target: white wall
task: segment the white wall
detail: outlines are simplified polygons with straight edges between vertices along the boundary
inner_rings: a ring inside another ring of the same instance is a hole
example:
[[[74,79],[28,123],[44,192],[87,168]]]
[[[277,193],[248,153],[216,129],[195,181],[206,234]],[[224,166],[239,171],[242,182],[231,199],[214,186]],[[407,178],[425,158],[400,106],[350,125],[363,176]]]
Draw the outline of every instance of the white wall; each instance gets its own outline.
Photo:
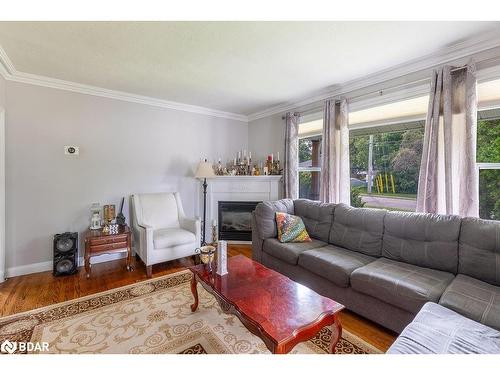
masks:
[[[52,238],[54,234],[66,231],[84,231],[88,225],[91,203],[96,202],[119,205],[120,198],[137,192],[180,191],[187,216],[199,215],[197,191],[198,183],[193,177],[195,167],[201,157],[231,159],[236,151],[248,147],[248,123],[178,111],[8,81],[7,85],[6,148],[6,256],[7,272],[11,275],[47,269],[52,258]],[[64,156],[63,145],[76,145],[80,147],[80,157]],[[129,218],[127,201],[125,215]]]
[[[285,124],[281,114],[276,114],[268,117],[252,121],[248,123],[248,148],[252,153],[252,158],[257,161],[266,160],[267,155],[273,153],[276,158],[276,153],[280,152],[280,160],[283,161],[284,155],[284,136]],[[279,197],[283,197],[283,191],[282,182],[280,182],[279,191]]]
[[[5,139],[5,125],[4,121],[5,117],[5,79],[0,75],[0,283],[4,281],[5,273],[5,219],[4,215],[5,211],[5,167],[4,163]]]
[[[254,160],[264,160],[268,154],[280,152],[280,158],[283,159],[282,155],[284,155],[284,136],[285,124],[281,114],[271,116],[252,121],[248,123],[248,134],[249,150],[253,152],[252,156]]]

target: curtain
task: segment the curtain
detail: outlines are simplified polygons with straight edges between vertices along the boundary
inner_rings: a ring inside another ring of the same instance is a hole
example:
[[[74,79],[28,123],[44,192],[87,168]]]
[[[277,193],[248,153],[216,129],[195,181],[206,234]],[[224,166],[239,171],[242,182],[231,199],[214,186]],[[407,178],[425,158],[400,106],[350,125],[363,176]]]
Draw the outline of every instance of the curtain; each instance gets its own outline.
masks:
[[[477,217],[479,212],[479,197],[478,188],[479,182],[478,171],[475,164],[476,160],[477,103],[475,65],[468,65],[461,69],[453,71],[452,67],[446,66],[433,72],[427,117],[425,127],[424,139],[417,198],[417,211],[422,212],[460,215]]]
[[[293,114],[288,112],[285,118],[285,150],[283,172],[284,196],[285,198],[296,199],[298,198],[298,193],[299,189],[298,182],[298,130],[300,119],[300,115],[296,113]]]
[[[6,262],[5,253],[5,188],[4,190],[5,182],[5,174],[3,171],[0,175],[0,185],[3,187],[0,190],[0,284],[5,280],[6,273],[5,260]],[[0,109],[0,170],[5,171],[5,111],[1,106]]]
[[[323,124],[322,153],[321,158],[322,161],[320,189],[320,200],[329,203],[343,203],[350,204],[350,179],[349,146],[348,113],[348,105],[346,99],[342,99],[339,103],[332,100],[326,100],[324,109]]]

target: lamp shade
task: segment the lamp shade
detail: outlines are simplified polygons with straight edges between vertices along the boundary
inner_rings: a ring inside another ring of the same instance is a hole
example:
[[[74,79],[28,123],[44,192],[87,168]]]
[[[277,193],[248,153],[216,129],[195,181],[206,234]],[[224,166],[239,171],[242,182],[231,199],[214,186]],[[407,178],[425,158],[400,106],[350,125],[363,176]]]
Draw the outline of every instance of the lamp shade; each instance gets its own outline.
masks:
[[[197,168],[195,175],[196,178],[201,179],[208,178],[212,178],[216,177],[215,173],[214,172],[213,167],[211,163],[206,161],[200,161]]]

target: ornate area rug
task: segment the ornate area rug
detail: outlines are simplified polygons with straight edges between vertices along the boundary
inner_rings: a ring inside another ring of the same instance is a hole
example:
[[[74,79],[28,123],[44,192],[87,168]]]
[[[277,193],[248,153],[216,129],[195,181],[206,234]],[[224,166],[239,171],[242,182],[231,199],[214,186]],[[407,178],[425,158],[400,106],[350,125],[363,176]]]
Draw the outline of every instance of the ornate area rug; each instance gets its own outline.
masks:
[[[7,340],[11,343],[27,342],[36,343],[48,343],[48,353],[164,353],[187,354],[269,353],[264,343],[245,328],[236,316],[223,313],[214,297],[198,285],[200,302],[198,310],[193,314],[190,309],[190,305],[193,301],[190,286],[191,273],[187,270],[175,274],[134,284],[124,287],[11,316],[0,319],[0,344]],[[352,354],[381,353],[376,349],[344,329],[342,338],[337,345],[337,353]],[[329,328],[324,328],[314,339],[296,346],[291,353],[327,353],[330,336]]]

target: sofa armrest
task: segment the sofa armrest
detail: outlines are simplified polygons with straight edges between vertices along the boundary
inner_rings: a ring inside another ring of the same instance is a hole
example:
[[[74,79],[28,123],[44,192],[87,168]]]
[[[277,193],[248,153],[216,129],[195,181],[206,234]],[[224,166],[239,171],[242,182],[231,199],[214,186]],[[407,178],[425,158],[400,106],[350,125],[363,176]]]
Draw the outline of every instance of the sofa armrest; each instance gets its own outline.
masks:
[[[293,214],[294,212],[294,202],[290,199],[283,199],[276,201],[267,201],[259,203],[256,207],[254,212],[255,220],[255,228],[257,229],[259,237],[263,240],[269,238],[277,238],[277,232],[275,216],[276,212],[283,212]]]
[[[263,245],[264,240],[260,237],[259,232],[256,228],[256,217],[255,210],[252,214],[252,259],[257,262],[262,263],[262,259]]]
[[[182,217],[179,219],[181,228],[195,234],[197,246],[199,245],[201,237],[201,223],[200,219]]]

